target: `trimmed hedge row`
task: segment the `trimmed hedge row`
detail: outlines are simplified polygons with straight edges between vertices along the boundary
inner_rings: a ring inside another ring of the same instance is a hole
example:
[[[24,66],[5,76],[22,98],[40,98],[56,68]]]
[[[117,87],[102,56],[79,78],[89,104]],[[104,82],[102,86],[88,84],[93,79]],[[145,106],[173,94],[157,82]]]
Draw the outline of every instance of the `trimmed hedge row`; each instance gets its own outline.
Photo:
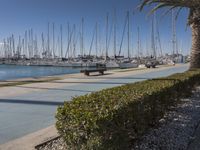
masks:
[[[92,93],[84,96],[76,97],[70,102],[65,102],[63,106],[58,107],[56,115],[57,120],[56,127],[68,146],[68,149],[130,149],[130,145],[148,129],[153,126],[162,118],[164,114],[169,108],[177,103],[181,97],[187,96],[195,85],[196,84],[200,84],[200,70],[191,70],[184,73],[175,74],[166,78],[160,78],[121,86],[103,90],[101,91]]]

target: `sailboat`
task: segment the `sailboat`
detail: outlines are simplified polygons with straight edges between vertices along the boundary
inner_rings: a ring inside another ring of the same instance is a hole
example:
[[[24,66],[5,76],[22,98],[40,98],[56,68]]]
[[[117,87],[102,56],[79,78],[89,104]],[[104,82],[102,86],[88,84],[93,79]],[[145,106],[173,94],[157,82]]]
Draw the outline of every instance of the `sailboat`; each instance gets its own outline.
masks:
[[[127,60],[123,60],[125,61],[119,63],[119,68],[122,69],[135,68],[139,67],[138,66],[138,63],[134,61]]]
[[[105,60],[106,68],[119,68],[119,63],[118,65],[117,61],[116,57],[112,58],[111,57],[108,61],[107,59],[107,55],[106,58],[106,62]],[[114,35],[113,33],[113,44],[114,52],[114,56],[116,56],[116,43],[117,45],[116,40],[117,42],[116,37],[116,10],[114,13],[114,18],[113,27],[114,25],[113,31]],[[108,52],[107,53],[108,49],[108,16],[107,14],[106,25],[106,56]]]
[[[128,41],[127,39],[128,43],[127,46],[128,44],[128,58],[127,59],[123,59],[123,60],[119,62],[119,68],[123,69],[132,68],[137,68],[138,66],[138,65],[137,61],[134,60],[133,62],[130,58],[130,19],[129,10],[127,13],[126,21],[127,20],[125,25],[125,27],[127,23],[128,29],[127,35]]]

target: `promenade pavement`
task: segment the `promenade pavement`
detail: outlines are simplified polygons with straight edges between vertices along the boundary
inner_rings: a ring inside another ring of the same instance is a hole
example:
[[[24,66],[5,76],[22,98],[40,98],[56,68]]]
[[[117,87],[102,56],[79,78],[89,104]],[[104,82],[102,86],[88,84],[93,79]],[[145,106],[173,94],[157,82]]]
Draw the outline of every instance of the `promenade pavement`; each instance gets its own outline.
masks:
[[[8,87],[4,87],[0,88],[0,121],[1,119],[0,128],[0,144],[0,149],[5,149],[11,143],[15,143],[17,139],[29,134],[35,135],[33,132],[40,133],[36,131],[52,126],[52,130],[55,136],[56,135],[56,131],[52,125],[55,123],[55,115],[56,109],[58,105],[62,105],[64,101],[70,101],[72,97],[82,95],[103,89],[144,80],[154,78],[167,76],[175,73],[187,71],[189,65],[176,65],[178,66],[165,67],[161,67],[154,69],[137,70],[120,72],[116,71],[108,71],[105,76],[101,76],[95,75],[87,77],[82,74],[75,74],[62,76],[63,79],[49,82],[41,83],[35,83],[16,86]],[[36,139],[35,143],[41,141],[42,137],[38,139],[34,137]],[[44,138],[48,137],[43,134]]]

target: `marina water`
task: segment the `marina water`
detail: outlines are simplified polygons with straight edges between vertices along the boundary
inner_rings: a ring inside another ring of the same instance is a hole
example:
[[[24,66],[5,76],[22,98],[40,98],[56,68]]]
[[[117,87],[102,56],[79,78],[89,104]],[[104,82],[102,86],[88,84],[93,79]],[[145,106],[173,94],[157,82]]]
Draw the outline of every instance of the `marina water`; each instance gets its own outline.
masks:
[[[62,67],[58,67],[34,66],[26,66],[8,65],[0,65],[0,80],[4,80],[17,79],[22,78],[37,77],[48,76],[59,75],[66,74],[79,73],[81,69],[82,68],[76,68]]]

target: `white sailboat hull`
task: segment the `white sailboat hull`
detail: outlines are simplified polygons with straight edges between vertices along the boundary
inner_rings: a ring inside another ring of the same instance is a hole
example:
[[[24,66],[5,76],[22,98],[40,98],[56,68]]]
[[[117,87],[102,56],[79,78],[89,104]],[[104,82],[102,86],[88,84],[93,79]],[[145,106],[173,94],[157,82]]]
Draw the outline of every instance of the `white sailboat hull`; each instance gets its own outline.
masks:
[[[119,64],[115,62],[107,62],[106,64],[106,68],[119,68]]]
[[[119,67],[122,69],[133,68],[137,68],[138,66],[138,64],[132,63],[119,63]]]

